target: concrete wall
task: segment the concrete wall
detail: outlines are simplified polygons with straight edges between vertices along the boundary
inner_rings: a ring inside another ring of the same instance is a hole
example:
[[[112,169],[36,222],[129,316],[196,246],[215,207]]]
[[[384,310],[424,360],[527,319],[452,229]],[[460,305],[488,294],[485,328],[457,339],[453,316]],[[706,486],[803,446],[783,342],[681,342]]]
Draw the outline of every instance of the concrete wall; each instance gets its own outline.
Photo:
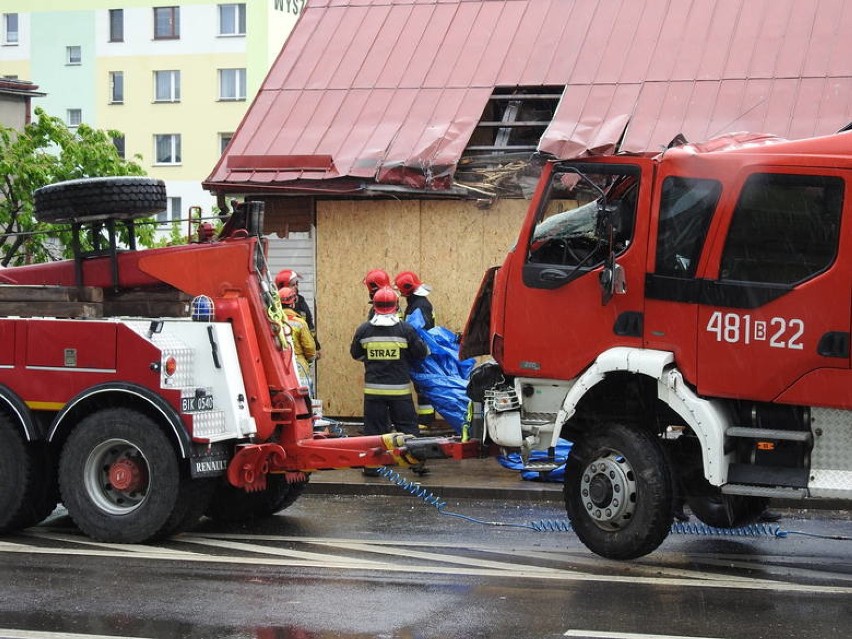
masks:
[[[435,308],[437,323],[454,331],[462,330],[483,274],[488,267],[500,264],[509,248],[514,244],[527,204],[525,200],[500,200],[489,208],[481,209],[472,201],[421,200],[417,201],[323,201],[317,202],[317,327],[323,350],[318,366],[318,395],[324,402],[325,414],[336,416],[361,416],[363,365],[351,359],[349,348],[356,326],[365,320],[369,308],[367,291],[361,281],[370,268],[384,268],[392,277],[402,270],[413,270],[433,289],[430,298]]]

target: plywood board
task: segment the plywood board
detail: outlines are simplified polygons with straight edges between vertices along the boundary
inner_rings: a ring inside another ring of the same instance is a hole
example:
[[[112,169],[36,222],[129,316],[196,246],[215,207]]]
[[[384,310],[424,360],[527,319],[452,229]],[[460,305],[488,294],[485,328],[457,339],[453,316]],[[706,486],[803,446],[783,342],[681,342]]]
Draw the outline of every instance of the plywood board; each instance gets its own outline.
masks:
[[[488,267],[500,264],[515,240],[527,203],[520,200],[500,200],[484,209],[472,201],[442,200],[415,201],[322,201],[317,203],[317,324],[323,347],[322,357],[318,364],[318,396],[323,400],[325,415],[358,418],[362,413],[363,366],[350,358],[349,348],[356,326],[365,320],[369,307],[367,291],[362,282],[367,270],[383,267],[392,277],[402,270],[413,270],[433,289],[430,298],[435,308],[438,323],[454,331],[462,330],[483,274]]]

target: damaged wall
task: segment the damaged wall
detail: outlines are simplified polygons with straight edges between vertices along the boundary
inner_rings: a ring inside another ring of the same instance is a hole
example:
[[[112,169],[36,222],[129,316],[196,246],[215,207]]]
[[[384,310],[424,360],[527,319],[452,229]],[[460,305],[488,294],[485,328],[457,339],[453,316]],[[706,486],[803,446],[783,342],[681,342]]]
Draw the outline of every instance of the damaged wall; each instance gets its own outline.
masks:
[[[384,268],[391,277],[402,270],[414,270],[432,289],[431,300],[435,309],[437,323],[454,331],[462,330],[483,274],[488,267],[502,263],[506,252],[514,243],[528,203],[524,200],[499,200],[488,208],[478,208],[476,202],[440,200],[400,201],[319,201],[316,209],[318,286],[316,299],[318,334],[323,347],[318,367],[318,395],[324,402],[325,414],[332,416],[361,416],[363,365],[350,358],[349,346],[356,327],[365,320],[369,308],[367,291],[361,280],[370,268]]]

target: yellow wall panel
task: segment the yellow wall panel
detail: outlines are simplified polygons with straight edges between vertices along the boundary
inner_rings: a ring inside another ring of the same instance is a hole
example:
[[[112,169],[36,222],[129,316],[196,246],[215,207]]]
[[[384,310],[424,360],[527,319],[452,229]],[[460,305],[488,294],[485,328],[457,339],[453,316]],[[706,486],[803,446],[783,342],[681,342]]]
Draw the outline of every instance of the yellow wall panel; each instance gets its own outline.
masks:
[[[369,308],[367,291],[361,280],[370,268],[384,268],[392,277],[401,270],[414,270],[432,289],[431,299],[438,323],[454,331],[462,330],[483,274],[488,267],[500,264],[508,248],[514,243],[527,203],[521,200],[500,200],[488,208],[480,208],[472,201],[440,200],[417,201],[321,201],[317,203],[317,327],[323,350],[318,366],[318,397],[323,400],[326,414],[345,417],[362,415],[363,366],[349,357],[349,346],[356,327],[365,320]]]

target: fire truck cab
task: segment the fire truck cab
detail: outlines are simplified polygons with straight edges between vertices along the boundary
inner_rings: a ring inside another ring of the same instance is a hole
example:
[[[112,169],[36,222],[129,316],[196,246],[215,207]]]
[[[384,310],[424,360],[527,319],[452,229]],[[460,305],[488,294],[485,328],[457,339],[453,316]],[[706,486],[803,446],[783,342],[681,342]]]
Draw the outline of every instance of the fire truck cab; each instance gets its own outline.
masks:
[[[484,408],[484,420],[493,442],[527,455],[534,450],[553,451],[560,436],[574,442],[565,471],[565,507],[579,538],[594,552],[611,558],[634,558],[654,550],[669,533],[675,508],[685,499],[699,519],[715,527],[734,527],[755,521],[771,498],[852,498],[852,372],[850,368],[850,314],[852,299],[852,133],[788,142],[764,135],[732,134],[699,145],[680,141],[656,156],[620,155],[547,163],[516,242],[500,267],[487,272],[464,334],[462,356],[490,354],[495,359],[475,372],[470,393]]]

